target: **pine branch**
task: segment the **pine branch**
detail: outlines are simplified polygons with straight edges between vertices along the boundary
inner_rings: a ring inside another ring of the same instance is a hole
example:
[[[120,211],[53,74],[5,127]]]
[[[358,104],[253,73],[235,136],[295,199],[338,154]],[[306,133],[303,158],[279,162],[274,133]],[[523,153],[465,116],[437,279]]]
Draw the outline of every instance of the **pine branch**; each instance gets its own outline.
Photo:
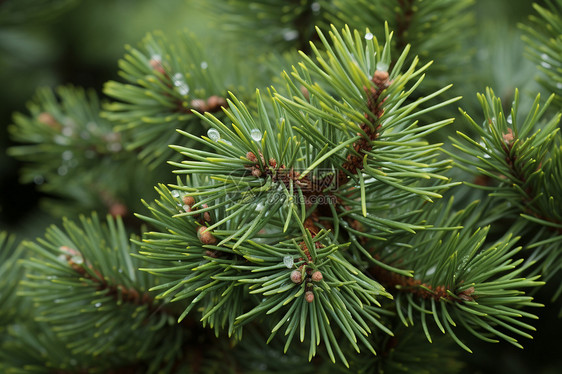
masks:
[[[150,209],[153,217],[141,217],[159,230],[145,235],[141,255],[156,265],[144,270],[171,280],[151,290],[162,292],[158,297],[190,301],[179,320],[196,309],[201,311],[203,324],[239,339],[244,324],[269,314],[274,324],[270,341],[281,328],[285,328],[285,352],[297,332],[301,341],[309,340],[309,361],[317,354],[317,347],[322,341],[332,362],[338,357],[345,365],[349,364],[339,341],[344,337],[358,353],[362,348],[375,353],[369,337],[376,329],[392,335],[383,317],[386,312],[378,308],[377,296],[387,295],[378,283],[363,274],[364,260],[359,261],[345,248],[359,245],[345,236],[349,226],[344,224],[366,208],[381,212],[381,216],[363,217],[360,222],[370,229],[382,227],[388,236],[425,229],[426,225],[408,223],[421,217],[399,210],[396,221],[388,220],[386,207],[365,198],[379,193],[387,200],[408,207],[442,197],[436,192],[452,186],[440,174],[448,168],[448,161],[438,161],[439,145],[428,145],[421,137],[448,124],[450,119],[418,127],[415,119],[419,114],[442,107],[453,99],[416,112],[418,105],[444,92],[446,88],[406,105],[401,105],[421,82],[424,68],[416,69],[416,62],[401,73],[405,52],[391,72],[384,71],[390,64],[390,32],[383,47],[375,39],[345,30],[340,34],[334,27],[329,40],[319,32],[326,55],[312,45],[318,64],[303,54],[303,63],[285,78],[290,97],[282,96],[273,89],[265,100],[256,92],[256,115],[232,94],[225,112],[232,125],[228,126],[211,114],[199,115],[212,127],[203,138],[181,131],[182,135],[205,145],[205,149],[173,146],[189,160],[170,163],[189,178],[170,187],[159,186],[160,199]],[[344,101],[330,92],[347,92]],[[335,229],[334,234],[321,230],[321,224]],[[367,252],[356,258],[373,259]],[[315,172],[321,168],[326,171],[324,176]],[[329,200],[335,195],[341,202]],[[333,320],[338,328],[328,325]],[[311,201],[312,196],[323,201]]]
[[[146,185],[152,185],[154,181],[166,177],[164,172],[148,174],[145,168],[137,167],[136,154],[124,152],[123,145],[129,140],[118,133],[114,132],[112,124],[99,116],[100,106],[99,100],[95,92],[73,87],[59,87],[56,93],[49,89],[39,89],[35,98],[29,105],[30,114],[26,115],[18,113],[14,114],[14,124],[10,128],[12,139],[21,144],[10,148],[7,153],[25,162],[22,171],[22,181],[26,183],[34,182],[42,190],[52,196],[65,198],[73,202],[62,209],[57,202],[47,202],[49,213],[56,215],[69,215],[84,211],[97,210],[115,215],[126,216],[128,212],[134,210],[139,206],[137,194],[148,194],[150,190]],[[137,187],[131,188],[130,180],[138,180]]]
[[[293,56],[251,58],[252,42],[236,51],[251,62],[236,72],[211,63],[214,59],[197,45],[204,40],[185,33],[177,43],[158,32],[147,36],[138,48],[130,48],[120,63],[122,82],[109,82],[104,89],[113,99],[100,118],[97,97],[72,88],[40,92],[28,115],[16,115],[13,138],[25,144],[9,151],[27,163],[24,179],[42,184],[44,190],[77,200],[76,210],[93,207],[120,216],[140,194],[149,213],[136,215],[153,228],[141,238],[129,238],[121,218],[65,220],[62,229],[51,227],[45,237],[16,248],[0,233],[0,296],[6,305],[0,312],[0,371],[49,373],[126,372],[169,373],[258,372],[459,372],[451,341],[469,352],[466,334],[490,343],[504,340],[520,348],[519,337],[530,338],[535,328],[526,320],[538,318],[526,308],[542,306],[525,292],[543,286],[539,274],[550,282],[561,270],[562,217],[558,207],[562,184],[562,153],[558,114],[550,121],[542,120],[555,95],[542,107],[537,99],[522,122],[517,92],[510,116],[504,116],[501,100],[490,91],[479,97],[486,117],[481,126],[463,112],[478,140],[462,134],[452,141],[461,154],[442,153],[442,145],[428,140],[454,120],[442,118],[451,99],[449,87],[437,88],[443,72],[449,79],[467,53],[456,53],[471,21],[470,0],[400,0],[392,4],[382,1],[298,1],[292,6],[278,0],[224,1],[208,6],[215,13],[230,8],[223,26],[240,30],[241,26],[260,25],[253,36],[270,38],[274,48],[301,49],[299,60],[270,88],[247,95],[235,76],[250,73],[260,86],[267,80],[259,63],[286,65]],[[547,39],[560,17],[537,6],[548,26],[527,32],[542,62],[556,61],[556,39]],[[178,177],[174,184],[158,184],[154,203],[145,190],[131,191],[129,185],[153,186],[147,175],[157,176],[155,167],[168,158]],[[455,165],[446,155],[454,156],[458,168],[481,178],[460,192],[448,171]],[[330,20],[358,25],[362,32],[326,26]],[[492,193],[475,202],[471,186]],[[429,79],[424,79],[431,59],[438,61]],[[441,197],[451,193],[462,196],[457,203]],[[543,66],[556,83],[555,68]],[[232,61],[228,48],[217,48]]]
[[[0,9],[0,22],[3,26],[16,25],[40,21],[40,22],[51,20],[57,16],[71,9],[78,4],[80,0],[58,0],[54,1],[36,0],[3,0]]]
[[[120,75],[127,83],[111,81],[105,85],[104,93],[118,101],[106,105],[103,116],[116,123],[116,130],[131,138],[126,147],[129,151],[138,150],[141,158],[154,168],[173,155],[167,147],[175,142],[179,139],[175,129],[180,129],[199,134],[203,131],[202,124],[192,112],[220,112],[222,107],[227,105],[224,96],[228,84],[225,76],[207,61],[195,36],[181,33],[179,42],[172,42],[160,31],[146,36],[139,49],[127,47],[129,52],[120,62]]]
[[[0,310],[0,346],[3,346],[7,340],[6,333],[18,320],[23,319],[29,314],[27,311],[29,306],[26,302],[17,296],[19,284],[22,277],[22,268],[19,262],[25,253],[23,247],[16,245],[16,241],[14,236],[10,236],[5,232],[0,232],[0,300],[2,300],[2,307]],[[2,360],[0,360],[0,369],[2,369]]]
[[[250,1],[230,0],[219,0],[210,5],[206,3],[203,7],[226,35],[227,40],[239,40],[243,38],[251,47],[255,47],[261,50],[268,46],[273,46],[280,51],[295,50],[310,51],[309,41],[317,41],[317,36],[315,32],[315,26],[320,25],[324,26],[328,24],[327,17],[330,7],[330,1],[301,0],[254,0]],[[250,35],[246,31],[250,29],[255,31]]]
[[[430,344],[426,341],[422,330],[414,327],[406,328],[402,327],[395,328],[396,336],[380,338],[381,354],[375,358],[364,355],[356,357],[350,369],[354,372],[369,373],[373,374],[382,372],[397,373],[407,372],[426,373],[459,373],[463,365],[458,359],[458,350],[453,349],[452,340],[447,336],[439,336]]]
[[[531,314],[520,310],[525,307],[541,305],[532,302],[530,296],[524,296],[520,288],[541,286],[544,282],[536,282],[538,275],[522,279],[521,274],[528,270],[529,264],[521,265],[522,259],[514,260],[514,255],[522,249],[513,247],[518,239],[509,234],[490,244],[488,248],[483,248],[489,228],[473,230],[486,208],[476,201],[465,210],[451,214],[452,200],[448,205],[427,218],[438,227],[449,227],[449,230],[431,231],[425,230],[400,247],[387,246],[376,251],[383,262],[414,270],[414,279],[409,279],[375,267],[372,271],[387,289],[395,292],[398,316],[406,326],[413,325],[415,320],[420,320],[428,341],[432,340],[428,327],[427,316],[432,316],[435,323],[442,333],[447,332],[464,350],[471,351],[456,335],[453,328],[460,324],[474,335],[487,341],[498,341],[485,337],[480,331],[490,333],[521,348],[517,340],[500,331],[499,326],[522,336],[530,338],[521,328],[535,331],[533,327],[513,319],[518,317],[537,318]],[[459,228],[460,223],[465,224],[465,228]],[[514,227],[511,232],[521,230]]]
[[[542,119],[554,97],[550,97],[542,108],[539,106],[540,96],[536,98],[524,121],[518,110],[519,98],[517,91],[509,117],[505,116],[499,98],[495,97],[491,90],[487,90],[486,95],[478,95],[486,118],[481,126],[464,113],[471,126],[481,137],[479,143],[459,132],[460,139],[453,139],[455,146],[470,158],[452,155],[459,160],[459,166],[470,172],[483,174],[496,184],[475,187],[492,191],[489,196],[504,200],[516,208],[516,213],[528,222],[533,231],[530,246],[537,252],[529,257],[534,261],[539,261],[537,265],[548,279],[559,271],[562,258],[559,246],[562,239],[562,215],[558,207],[562,190],[560,168],[562,164],[562,154],[560,147],[562,140],[558,126],[561,116],[560,112],[548,121]]]
[[[449,82],[461,69],[468,61],[469,54],[464,51],[460,53],[463,43],[470,35],[466,33],[474,23],[474,16],[471,9],[474,2],[470,0],[464,1],[439,0],[429,3],[418,0],[401,0],[394,2],[365,0],[343,1],[335,0],[333,7],[334,17],[330,20],[337,25],[348,24],[351,28],[362,29],[368,27],[377,38],[382,39],[385,31],[383,25],[388,22],[390,28],[396,31],[396,36],[392,55],[397,56],[409,45],[412,49],[412,57],[417,56],[425,63],[431,60],[436,61],[426,86],[431,89],[441,86],[438,79],[440,75],[445,76]]]
[[[69,221],[64,221],[64,230],[54,227],[48,229],[45,238],[25,245],[33,254],[24,264],[27,270],[27,280],[22,282],[21,296],[31,298],[38,306],[34,312],[40,333],[37,338],[52,340],[56,346],[65,347],[57,353],[42,358],[43,365],[63,370],[78,364],[86,370],[108,370],[115,367],[134,368],[136,364],[146,366],[146,372],[170,372],[177,358],[181,357],[184,341],[195,331],[176,328],[175,322],[177,315],[145,291],[159,282],[155,278],[137,270],[142,263],[128,254],[136,252],[136,248],[130,244],[121,221],[108,218],[107,225],[102,224],[95,215],[90,219],[81,217],[81,227]],[[46,342],[35,342],[40,346]]]
[[[562,1],[558,0],[546,1],[546,7],[536,4],[532,5],[537,13],[529,17],[529,24],[520,24],[519,26],[525,33],[523,39],[527,46],[527,54],[529,58],[537,64],[538,68],[542,73],[538,80],[548,91],[556,94],[555,101],[558,111],[562,106],[562,75],[561,71],[562,65],[562,16],[560,16],[562,9]]]

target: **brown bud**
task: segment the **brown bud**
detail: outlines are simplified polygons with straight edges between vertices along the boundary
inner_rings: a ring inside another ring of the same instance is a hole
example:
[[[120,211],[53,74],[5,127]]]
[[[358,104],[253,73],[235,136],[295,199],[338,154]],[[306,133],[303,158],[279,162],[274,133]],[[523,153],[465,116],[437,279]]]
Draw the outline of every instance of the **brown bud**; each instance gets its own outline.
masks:
[[[129,296],[129,300],[131,300],[138,301],[140,296],[137,290],[133,288],[131,288],[128,290]]]
[[[152,58],[149,62],[150,66],[155,70],[165,75],[166,73],[161,61],[161,60],[154,58]]]
[[[128,212],[127,206],[121,203],[115,203],[110,206],[109,211],[110,215],[114,217],[120,216],[121,217],[125,216]]]
[[[389,73],[386,71],[384,71],[376,70],[373,76],[373,82],[378,85],[387,81],[389,77]]]
[[[200,226],[197,231],[197,235],[202,244],[214,244],[216,243],[216,239],[212,234],[210,231],[208,231],[206,226]]]
[[[305,292],[305,299],[308,303],[312,303],[314,300],[314,293],[312,291],[309,291]]]
[[[74,249],[67,246],[62,246],[58,249],[70,256],[75,256],[80,255],[80,252]]]
[[[151,300],[151,298],[149,294],[145,292],[146,293],[143,293],[142,299],[142,303],[146,305],[146,304],[150,304]]]
[[[208,98],[207,101],[208,110],[211,111],[215,111],[219,109],[221,107],[226,107],[227,103],[225,99],[219,96],[213,95]]]
[[[211,257],[214,258],[218,258],[218,254],[217,251],[213,251],[207,250],[205,252],[205,256]]]
[[[208,222],[212,221],[211,220],[211,217],[209,212],[207,211],[203,213],[203,219]],[[208,204],[202,204],[201,207],[203,209],[205,209],[209,207]]]
[[[307,88],[301,85],[300,88],[300,90],[303,95],[308,102],[309,99],[309,92]]]
[[[302,281],[302,274],[299,270],[295,270],[291,272],[290,277],[291,281],[297,284],[300,284]]]
[[[508,128],[508,132],[507,133],[502,135],[503,139],[506,144],[510,144],[512,143],[514,139],[514,135],[513,132],[511,128]]]
[[[60,124],[50,113],[46,112],[43,112],[38,115],[37,120],[37,121],[50,127],[54,129],[60,130],[61,126]]]
[[[323,276],[321,272],[319,271],[315,271],[311,276],[312,281],[316,282],[320,282],[323,278]]]
[[[246,154],[246,158],[250,161],[256,163],[258,159],[257,158],[253,152],[249,152]]]
[[[474,301],[474,299],[472,295],[475,293],[475,288],[473,287],[469,287],[469,288],[465,290],[458,294],[459,297],[465,301]]]
[[[200,112],[204,112],[208,110],[208,107],[205,101],[200,99],[195,99],[190,102],[191,109],[192,108]]]
[[[256,177],[260,177],[262,174],[261,170],[260,170],[257,168],[253,168],[252,171],[252,175]]]
[[[269,165],[274,168],[277,166],[277,163],[275,159],[274,158],[270,158],[269,161]]]
[[[183,203],[191,207],[195,203],[195,199],[192,196],[186,195],[182,197],[182,199]]]
[[[476,176],[473,183],[478,185],[487,186],[488,186],[492,178],[486,175],[481,174]]]

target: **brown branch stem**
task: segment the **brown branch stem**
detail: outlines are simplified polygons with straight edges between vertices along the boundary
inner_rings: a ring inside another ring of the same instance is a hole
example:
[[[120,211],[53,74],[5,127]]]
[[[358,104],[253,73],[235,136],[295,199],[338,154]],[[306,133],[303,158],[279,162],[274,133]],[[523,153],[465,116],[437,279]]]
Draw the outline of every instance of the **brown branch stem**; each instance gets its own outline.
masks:
[[[518,181],[520,186],[522,187],[526,184],[527,179],[523,173],[522,168],[525,165],[516,165],[517,157],[516,152],[513,151],[513,146],[515,142],[515,139],[512,128],[508,128],[508,132],[502,136],[504,141],[502,145],[505,155],[505,161],[513,177]],[[547,217],[533,207],[532,203],[537,196],[535,192],[531,186],[527,186],[524,191],[527,196],[523,196],[522,200],[525,207],[524,212],[539,219],[559,225],[562,225],[562,222],[559,221],[551,217]],[[549,227],[547,228],[558,233],[562,233],[562,228]]]
[[[425,299],[433,299],[437,301],[444,299],[457,302],[468,301],[473,301],[475,297],[474,293],[475,291],[474,287],[470,287],[462,292],[457,292],[449,287],[444,285],[433,286],[429,284],[424,283],[420,280],[405,276],[377,266],[373,266],[368,270],[370,274],[388,290],[393,290],[404,293],[410,293],[418,297]]]

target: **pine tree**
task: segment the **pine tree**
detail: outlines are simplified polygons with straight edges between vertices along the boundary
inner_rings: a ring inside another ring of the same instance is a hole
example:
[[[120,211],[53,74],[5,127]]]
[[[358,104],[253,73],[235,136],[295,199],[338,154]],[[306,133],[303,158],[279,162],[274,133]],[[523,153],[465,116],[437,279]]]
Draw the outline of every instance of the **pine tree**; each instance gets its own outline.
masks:
[[[8,373],[250,373],[254,372],[455,373],[478,368],[479,348],[494,344],[532,347],[538,316],[560,308],[562,253],[562,0],[535,4],[531,15],[518,26],[523,41],[487,49],[503,57],[515,55],[529,63],[510,82],[523,82],[521,89],[499,84],[503,60],[498,58],[496,71],[475,64],[472,37],[479,27],[473,0],[316,0],[224,0],[191,3],[192,11],[209,21],[208,25],[176,34],[152,31],[136,46],[127,46],[116,78],[105,83],[102,94],[75,85],[39,89],[25,112],[15,112],[9,131],[14,144],[6,153],[21,163],[21,184],[35,183],[44,195],[41,207],[58,221],[35,239],[0,231],[0,371]],[[30,22],[74,7],[78,1],[7,1],[0,5],[0,19]],[[536,64],[538,85],[528,72]],[[497,38],[502,26],[486,31]],[[36,7],[26,16],[25,7]]]

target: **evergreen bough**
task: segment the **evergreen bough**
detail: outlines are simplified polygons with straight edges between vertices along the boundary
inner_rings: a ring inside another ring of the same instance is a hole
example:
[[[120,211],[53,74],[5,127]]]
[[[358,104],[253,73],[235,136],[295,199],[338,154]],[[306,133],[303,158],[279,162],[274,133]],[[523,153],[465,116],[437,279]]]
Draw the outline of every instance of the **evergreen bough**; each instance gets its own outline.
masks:
[[[459,372],[459,352],[450,342],[470,352],[475,338],[488,342],[505,341],[521,348],[520,337],[531,339],[537,304],[529,294],[547,282],[557,287],[562,261],[562,162],[559,81],[561,2],[535,8],[547,24],[536,28],[523,25],[529,56],[542,65],[544,87],[552,93],[543,105],[540,98],[521,106],[518,90],[510,107],[490,89],[478,96],[483,114],[460,111],[467,128],[451,136],[448,145],[434,141],[453,124],[450,107],[460,99],[442,82],[456,73],[446,63],[460,64],[463,56],[453,55],[473,18],[466,12],[472,1],[399,1],[397,6],[361,1],[302,1],[282,6],[280,1],[253,1],[245,13],[240,1],[223,0],[216,6],[235,14],[220,24],[235,32],[249,18],[259,32],[252,36],[288,52],[282,59],[269,54],[258,60],[272,68],[290,62],[273,86],[262,81],[254,93],[244,86],[243,76],[223,66],[186,31],[176,41],[160,33],[149,34],[137,49],[131,47],[119,65],[122,82],[108,81],[104,92],[115,101],[101,104],[95,93],[72,87],[39,91],[27,114],[14,115],[13,140],[28,144],[11,147],[10,154],[25,162],[22,179],[73,202],[70,210],[52,200],[48,206],[57,215],[67,214],[61,228],[52,225],[42,238],[15,245],[14,238],[0,232],[0,370],[10,373],[159,372],[287,372],[298,367],[300,372]],[[72,217],[89,209],[110,213],[104,220],[96,213]],[[146,190],[158,181],[155,197]],[[250,60],[246,74],[257,68]],[[145,209],[135,205],[143,196]],[[437,60],[433,77],[431,59]]]

